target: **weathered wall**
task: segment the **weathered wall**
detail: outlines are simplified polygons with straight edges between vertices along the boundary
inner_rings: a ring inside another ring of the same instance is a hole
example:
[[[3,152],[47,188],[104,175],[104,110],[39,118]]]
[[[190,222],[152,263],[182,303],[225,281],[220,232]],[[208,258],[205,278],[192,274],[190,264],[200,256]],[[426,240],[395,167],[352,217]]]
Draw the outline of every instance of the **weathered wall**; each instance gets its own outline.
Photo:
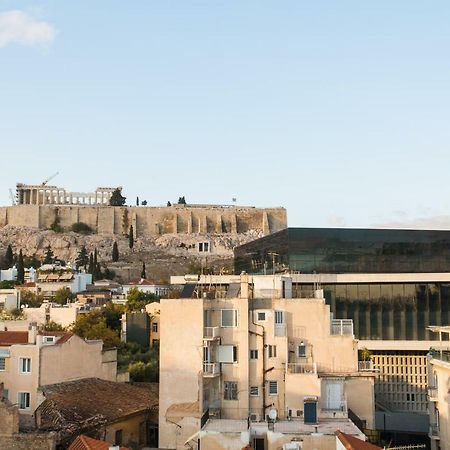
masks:
[[[119,207],[95,206],[20,205],[5,207],[0,207],[0,227],[8,225],[33,227],[48,230],[58,217],[60,226],[68,230],[74,222],[85,222],[98,233],[117,234],[127,234],[132,224],[136,236],[155,236],[171,233],[241,233],[251,230],[260,230],[265,234],[273,233],[287,227],[286,209],[282,208],[225,207],[217,206],[194,207],[179,205],[168,207]]]

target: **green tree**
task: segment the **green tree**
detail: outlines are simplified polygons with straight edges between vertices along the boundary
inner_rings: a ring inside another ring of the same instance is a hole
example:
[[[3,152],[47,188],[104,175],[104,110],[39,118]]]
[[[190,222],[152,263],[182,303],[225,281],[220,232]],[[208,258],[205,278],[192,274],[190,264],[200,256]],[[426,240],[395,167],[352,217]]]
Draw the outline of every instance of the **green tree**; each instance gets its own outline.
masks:
[[[74,232],[80,234],[88,235],[93,233],[94,230],[87,224],[83,222],[77,222],[72,224],[71,229]]]
[[[136,206],[139,206],[139,198],[137,195],[136,200]]]
[[[113,330],[106,325],[106,319],[101,311],[94,310],[88,313],[78,315],[72,330],[76,334],[82,338],[91,340],[98,339],[102,340],[105,348],[117,347],[120,343],[119,333]]]
[[[106,326],[111,329],[116,331],[116,332],[120,333],[121,327],[121,317],[124,312],[125,308],[121,305],[117,305],[111,302],[107,302],[103,310]]]
[[[113,245],[112,252],[112,260],[113,262],[117,262],[119,259],[119,252],[117,242],[115,241]]]
[[[45,258],[44,259],[43,264],[52,264],[54,261],[54,255],[50,245],[48,245],[46,252]]]
[[[145,308],[145,305],[154,301],[159,301],[159,297],[154,294],[150,293],[146,293],[141,291],[137,288],[133,288],[129,290],[127,297],[127,301],[125,307],[126,312],[138,312]]]
[[[89,273],[93,275],[94,273],[94,260],[93,253],[90,253],[89,259],[88,272]]]
[[[122,206],[125,204],[126,198],[127,197],[122,196],[121,189],[117,188],[113,191],[113,192],[109,202],[110,206]]]
[[[25,289],[21,291],[21,303],[22,305],[26,305],[31,308],[37,308],[41,306],[43,302],[43,297],[41,294],[37,294],[27,289]]]
[[[84,267],[85,271],[89,261],[89,259],[86,248],[85,246],[82,246],[78,254],[75,263],[76,261],[76,264],[77,268]]]
[[[167,203],[167,207],[173,206],[172,205],[170,201],[169,200]]]
[[[54,301],[60,305],[64,305],[70,302],[76,298],[76,295],[72,293],[70,289],[66,287],[65,288],[61,288],[59,289],[55,292]]]
[[[6,250],[5,255],[5,264],[6,268],[8,268],[12,267],[14,260],[14,256],[12,248],[10,244],[9,244]]]
[[[19,256],[17,262],[17,282],[20,283],[24,283],[25,272],[24,265],[24,261],[23,256],[22,249],[20,249]]]
[[[65,331],[65,327],[64,327],[60,324],[54,321],[50,321],[48,322],[42,326],[42,330],[45,331]]]
[[[131,224],[129,231],[129,248],[132,249],[134,245],[134,232],[133,227]]]
[[[0,281],[0,289],[13,289],[18,284],[17,281],[11,280],[2,280],[4,281]]]
[[[186,201],[184,196],[180,197],[179,196],[178,203],[179,204],[186,205]]]
[[[146,269],[145,262],[143,262],[141,274],[141,278],[145,279],[146,277]]]

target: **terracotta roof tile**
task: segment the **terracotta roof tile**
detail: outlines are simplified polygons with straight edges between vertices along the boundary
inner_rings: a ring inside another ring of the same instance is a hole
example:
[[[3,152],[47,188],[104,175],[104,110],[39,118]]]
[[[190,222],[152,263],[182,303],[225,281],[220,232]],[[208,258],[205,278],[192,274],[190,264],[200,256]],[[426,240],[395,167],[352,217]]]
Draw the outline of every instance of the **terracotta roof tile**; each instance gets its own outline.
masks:
[[[336,433],[337,438],[338,438],[346,449],[347,450],[382,450],[382,448],[368,442],[363,441],[355,437],[348,434],[344,433],[339,430]]]
[[[84,435],[80,435],[75,439],[69,447],[68,450],[108,450],[113,445],[107,442],[94,439]],[[120,450],[128,450],[128,448],[124,447],[120,447]]]
[[[0,346],[9,346],[15,344],[27,344],[28,342],[28,333],[26,330],[25,332],[21,331],[0,331]]]
[[[63,430],[71,424],[95,418],[102,423],[113,423],[120,419],[133,414],[149,411],[158,411],[158,383],[133,383],[135,384],[108,381],[95,378],[88,378],[79,380],[45,386],[40,388],[46,400],[39,406],[41,421],[40,426],[45,429]]]

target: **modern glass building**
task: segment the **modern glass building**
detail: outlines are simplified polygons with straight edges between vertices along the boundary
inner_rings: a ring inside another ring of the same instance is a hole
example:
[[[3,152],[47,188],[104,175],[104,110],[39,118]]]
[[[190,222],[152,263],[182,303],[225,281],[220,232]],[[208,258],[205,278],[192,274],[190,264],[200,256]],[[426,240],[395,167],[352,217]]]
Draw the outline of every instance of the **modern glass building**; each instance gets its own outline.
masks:
[[[259,274],[279,272],[287,269],[304,273],[425,273],[450,272],[450,231],[402,230],[370,229],[304,228],[289,228],[240,246],[235,249],[235,274],[244,270],[250,273]]]

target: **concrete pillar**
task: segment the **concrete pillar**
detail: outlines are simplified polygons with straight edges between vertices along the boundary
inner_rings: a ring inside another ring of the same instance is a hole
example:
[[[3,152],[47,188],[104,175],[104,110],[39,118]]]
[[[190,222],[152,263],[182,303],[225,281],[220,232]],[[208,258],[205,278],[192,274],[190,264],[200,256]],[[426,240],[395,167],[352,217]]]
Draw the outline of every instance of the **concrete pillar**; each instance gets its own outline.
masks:
[[[223,229],[222,220],[222,216],[221,214],[217,214],[216,220],[216,224],[215,231],[217,233],[222,233]]]
[[[187,217],[187,232],[188,234],[192,234],[193,222],[192,212],[190,211],[189,210]]]
[[[44,206],[47,202],[46,193],[47,191],[44,187],[42,197],[42,203]]]
[[[233,233],[237,233],[237,218],[235,213],[234,213],[230,215],[231,228],[231,232]]]

